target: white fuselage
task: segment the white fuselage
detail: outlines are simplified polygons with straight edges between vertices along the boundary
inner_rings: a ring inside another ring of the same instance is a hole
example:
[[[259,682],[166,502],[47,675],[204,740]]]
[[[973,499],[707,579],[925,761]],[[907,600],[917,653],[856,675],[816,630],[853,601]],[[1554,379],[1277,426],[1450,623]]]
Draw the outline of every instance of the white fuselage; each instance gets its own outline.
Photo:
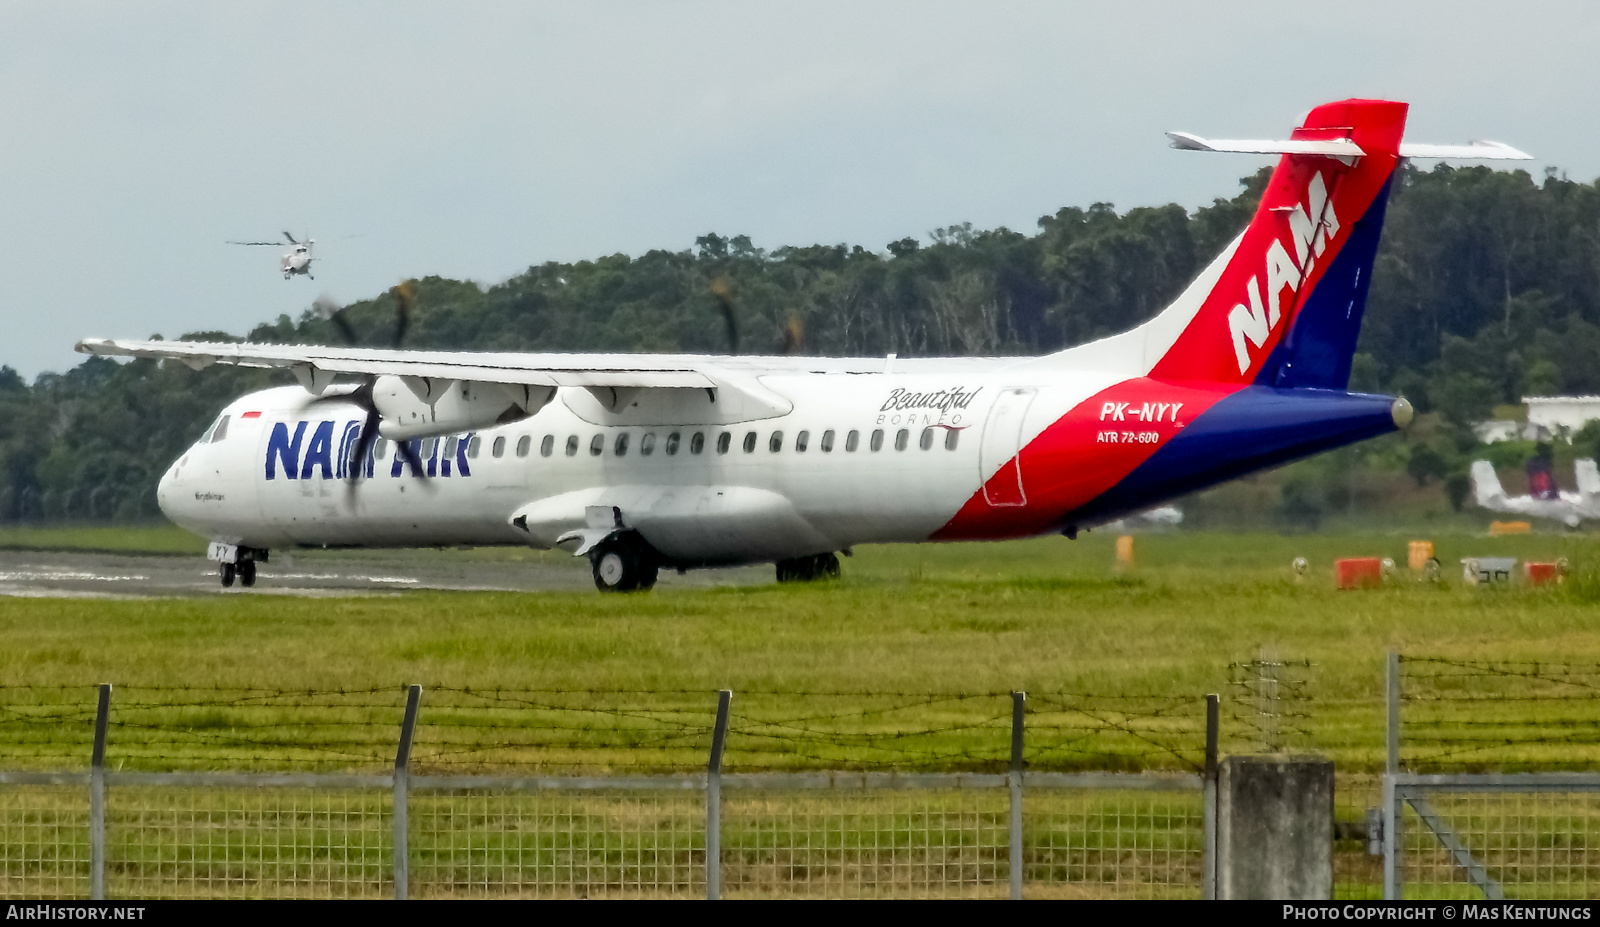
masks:
[[[413,477],[391,441],[380,441],[371,457],[372,473],[352,490],[340,458],[351,453],[363,414],[351,404],[320,403],[298,386],[250,394],[227,406],[224,436],[195,444],[162,478],[158,496],[163,510],[175,523],[213,540],[259,548],[305,545],[396,547],[400,546],[520,544],[551,547],[562,534],[583,526],[588,506],[612,506],[672,563],[691,565],[755,562],[843,549],[859,543],[926,541],[947,524],[1026,443],[1084,399],[1122,378],[1106,374],[1029,370],[1026,364],[993,362],[950,373],[816,373],[761,376],[758,383],[785,412],[742,420],[707,390],[657,390],[613,414],[583,388],[562,388],[545,408],[520,422],[415,442],[428,472],[426,481]],[[1017,505],[1019,500],[995,498],[996,506]]]

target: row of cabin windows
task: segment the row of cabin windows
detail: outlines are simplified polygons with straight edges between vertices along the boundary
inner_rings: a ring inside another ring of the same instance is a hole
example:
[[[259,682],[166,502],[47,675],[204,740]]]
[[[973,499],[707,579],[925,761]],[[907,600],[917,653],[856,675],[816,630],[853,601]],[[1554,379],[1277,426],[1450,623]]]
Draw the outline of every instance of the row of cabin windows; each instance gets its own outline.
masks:
[[[681,432],[669,432],[659,443],[666,456],[677,455],[683,443]],[[645,432],[638,440],[638,453],[642,456],[652,456],[658,445],[656,432]],[[630,432],[620,432],[612,443],[613,456],[627,456],[631,443]],[[937,441],[936,426],[921,429],[917,444],[923,450],[931,450]],[[817,447],[822,453],[831,453],[836,447],[836,432],[830,428],[821,434]],[[699,455],[705,450],[706,438],[705,432],[694,432],[687,442],[690,455]],[[795,434],[792,449],[798,453],[807,452],[811,444],[811,431],[803,430]],[[595,457],[602,456],[607,448],[604,434],[595,434],[588,443],[588,454]],[[785,440],[784,431],[772,431],[766,441],[768,452],[777,453],[783,451]],[[886,430],[876,429],[869,434],[868,447],[871,452],[882,451],[886,437]],[[564,445],[564,454],[569,457],[577,456],[583,445],[578,435],[568,435]],[[910,429],[900,429],[895,432],[893,444],[895,450],[904,451],[910,446]],[[845,436],[844,451],[852,453],[860,448],[861,431],[851,429]],[[722,432],[716,436],[715,449],[718,455],[729,453],[732,441],[732,433]],[[945,450],[954,451],[958,446],[960,430],[947,427],[942,443]],[[517,440],[514,453],[518,457],[528,457],[531,451],[532,435],[522,435]],[[742,451],[754,454],[759,442],[758,432],[750,431],[743,436]],[[497,459],[505,455],[508,438],[498,435],[491,444],[491,456]],[[540,456],[552,457],[556,444],[556,436],[547,434],[540,443]],[[459,438],[451,437],[444,440],[443,457],[452,457],[456,454]],[[467,444],[467,457],[477,459],[481,446],[481,438],[473,436]],[[438,439],[430,438],[423,441],[420,456],[425,459],[432,456]],[[374,455],[378,460],[386,457],[388,441],[380,438],[376,443]]]

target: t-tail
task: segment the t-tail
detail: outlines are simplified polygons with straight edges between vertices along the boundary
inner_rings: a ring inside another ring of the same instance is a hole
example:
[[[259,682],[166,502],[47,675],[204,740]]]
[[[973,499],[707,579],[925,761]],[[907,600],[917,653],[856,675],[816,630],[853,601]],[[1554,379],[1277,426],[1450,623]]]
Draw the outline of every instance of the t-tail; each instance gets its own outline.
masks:
[[[1404,399],[1348,392],[1350,373],[1390,192],[1401,164],[1408,157],[1524,159],[1530,156],[1495,142],[1456,146],[1413,145],[1403,141],[1408,106],[1402,102],[1348,100],[1319,106],[1284,140],[1213,140],[1185,133],[1168,133],[1175,148],[1280,156],[1251,222],[1169,307],[1132,331],[1042,359],[1043,363],[1118,373],[1133,378],[1109,392],[1140,394],[1192,389],[1185,408],[1190,420],[1171,438],[1129,458],[1127,472],[1067,514],[1067,526],[1094,524],[1245,474],[1390,432],[1409,423],[1413,412]],[[1121,397],[1095,396],[1089,406]]]
[[[1282,153],[1250,225],[1200,278],[1204,292],[1186,294],[1170,309],[1191,316],[1153,365],[1149,375],[1164,379],[1345,390],[1391,184],[1398,165],[1407,109],[1404,103],[1353,100],[1316,107],[1286,141],[1275,142],[1213,142],[1181,133],[1171,133],[1175,147]]]

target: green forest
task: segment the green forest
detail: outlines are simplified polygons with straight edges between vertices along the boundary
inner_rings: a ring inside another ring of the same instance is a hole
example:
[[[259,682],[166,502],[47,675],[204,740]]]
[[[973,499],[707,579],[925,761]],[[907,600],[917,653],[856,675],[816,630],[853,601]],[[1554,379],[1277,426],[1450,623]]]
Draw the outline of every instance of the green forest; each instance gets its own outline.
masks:
[[[1010,355],[1048,352],[1130,328],[1159,311],[1249,221],[1268,175],[1266,169],[1242,180],[1241,192],[1190,213],[1176,204],[1117,211],[1111,203],[1066,207],[1040,218],[1031,232],[956,225],[877,246],[839,244],[758,248],[745,235],[699,237],[693,249],[537,265],[493,287],[430,276],[419,281],[406,347],[469,350],[794,353],[838,355]],[[1600,183],[1575,183],[1551,170],[1537,180],[1528,173],[1439,166],[1427,171],[1407,165],[1393,192],[1352,377],[1351,389],[1403,394],[1424,414],[1409,432],[1285,468],[1259,510],[1290,525],[1314,526],[1323,515],[1381,503],[1368,486],[1406,486],[1459,507],[1466,492],[1466,467],[1478,449],[1466,425],[1527,394],[1600,393]],[[157,478],[229,400],[250,389],[290,381],[286,374],[90,358],[65,373],[46,373],[30,385],[10,367],[0,367],[0,521],[140,521],[159,516],[154,494]],[[309,308],[260,325],[243,337],[251,341],[343,343],[333,325]],[[396,297],[390,292],[351,306],[345,316],[367,345],[392,344]],[[184,338],[239,341],[239,334],[200,331]],[[1531,448],[1506,447],[1493,450],[1507,464]],[[1578,435],[1576,453],[1593,453],[1595,433]]]

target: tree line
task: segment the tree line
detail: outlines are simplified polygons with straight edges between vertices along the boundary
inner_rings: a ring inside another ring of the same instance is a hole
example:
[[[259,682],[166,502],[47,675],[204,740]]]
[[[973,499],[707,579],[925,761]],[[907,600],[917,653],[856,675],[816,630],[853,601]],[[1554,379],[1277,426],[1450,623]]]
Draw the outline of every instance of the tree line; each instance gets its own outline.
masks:
[[[841,244],[759,248],[745,235],[699,237],[693,249],[540,264],[493,287],[436,277],[419,280],[405,346],[453,350],[796,353],[874,356],[1040,354],[1127,329],[1156,314],[1249,222],[1270,170],[1243,178],[1240,193],[1191,212],[1175,204],[1118,211],[1109,203],[1064,208],[1040,218],[1032,233],[957,225],[887,243],[881,250]],[[1395,183],[1352,377],[1352,389],[1399,393],[1444,423],[1411,442],[1400,463],[1418,482],[1460,480],[1473,442],[1465,425],[1526,394],[1600,392],[1600,184],[1477,167],[1420,169],[1407,165]],[[88,358],[68,372],[43,374],[29,385],[9,367],[0,368],[0,520],[60,519],[135,520],[154,516],[158,477],[230,399],[248,390],[289,380],[283,373]],[[253,341],[338,344],[342,336],[328,320],[309,309],[258,326],[244,337]],[[390,345],[396,328],[393,292],[352,305],[344,315],[363,344]],[[183,337],[238,340],[213,331]]]

